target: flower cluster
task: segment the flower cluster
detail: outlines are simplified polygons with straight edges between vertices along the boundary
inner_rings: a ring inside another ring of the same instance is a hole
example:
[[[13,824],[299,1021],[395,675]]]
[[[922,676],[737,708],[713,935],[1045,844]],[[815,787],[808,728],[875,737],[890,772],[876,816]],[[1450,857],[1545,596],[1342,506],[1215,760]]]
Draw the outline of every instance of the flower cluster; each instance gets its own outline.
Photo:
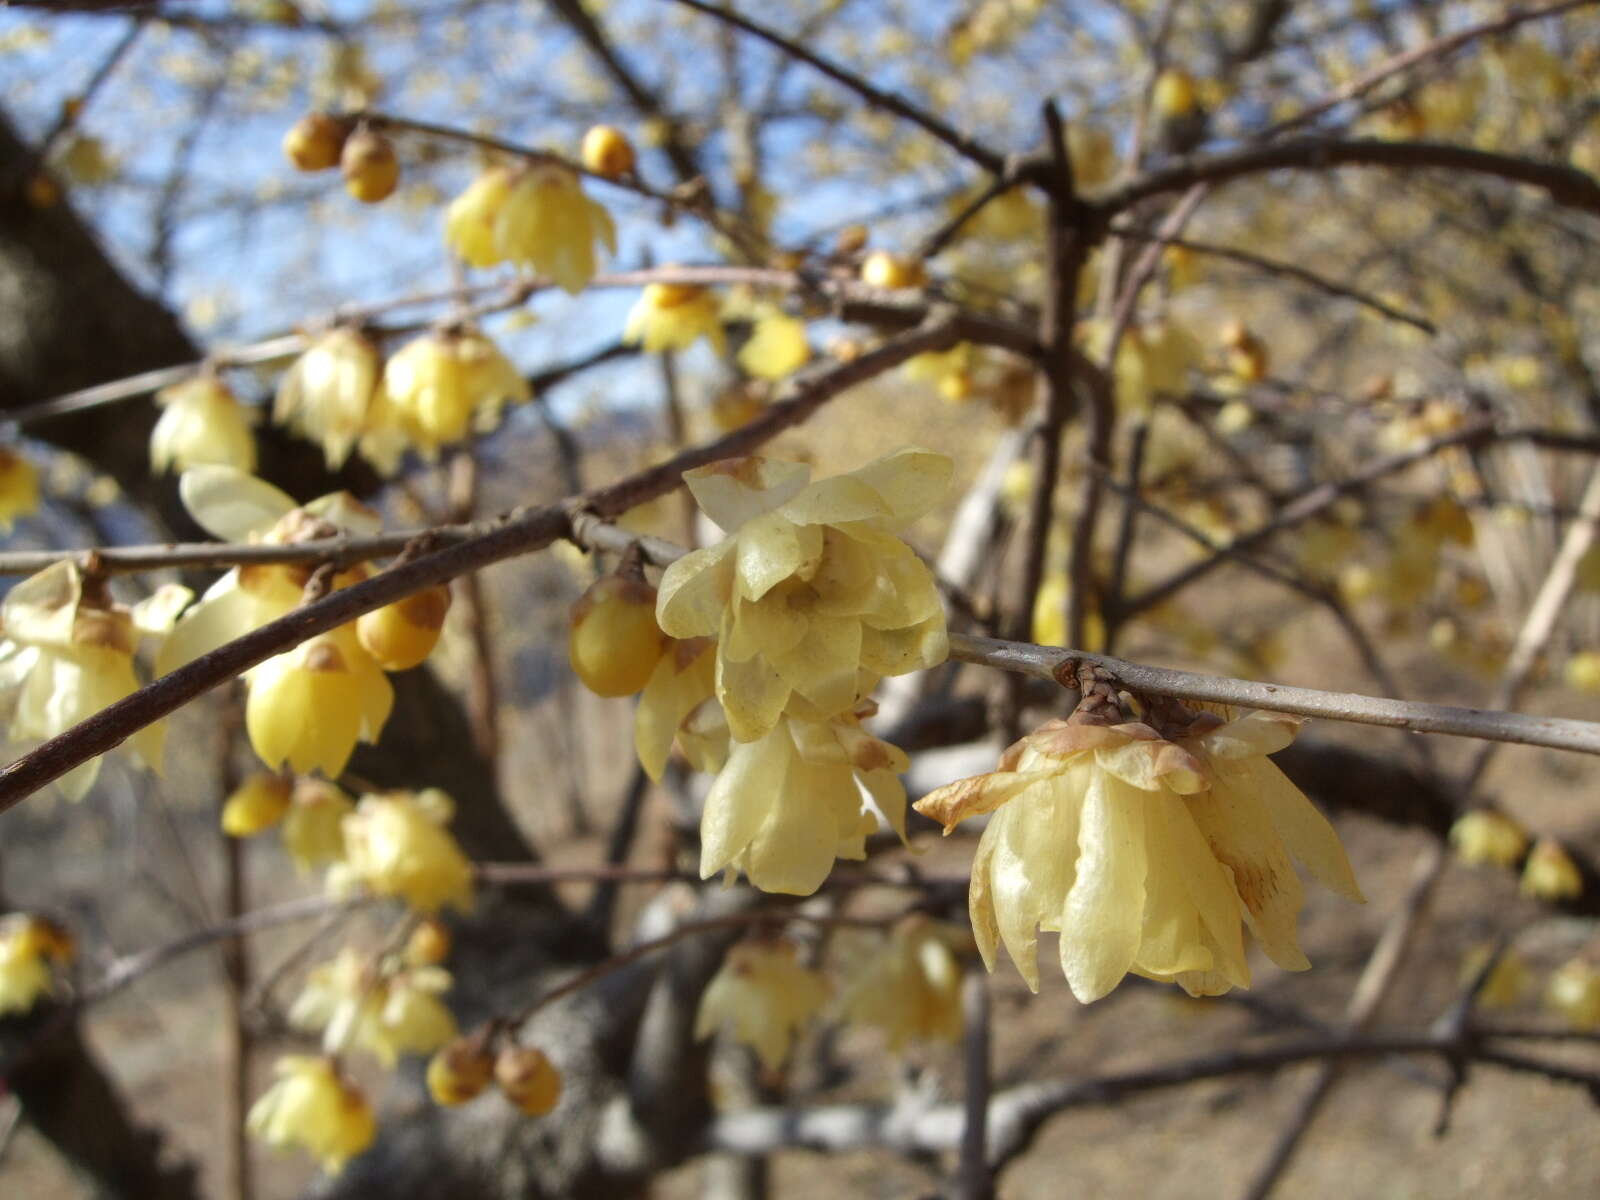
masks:
[[[414,793],[398,792],[365,795],[342,823],[344,855],[329,876],[329,887],[338,895],[360,888],[375,895],[399,898],[417,912],[430,914],[447,905],[465,911],[472,903],[472,866],[447,828],[455,810],[452,799],[437,788]]]
[[[1265,757],[1292,741],[1298,721],[1258,711],[1225,723],[1213,715],[1169,709],[1168,736],[1122,712],[1116,695],[1103,686],[1091,687],[1071,720],[1054,720],[1007,749],[996,772],[952,783],[924,797],[915,807],[949,829],[968,817],[991,812],[973,866],[969,905],[978,946],[991,970],[1001,941],[1031,987],[1037,989],[1037,930],[1059,932],[1062,969],[1075,995],[1085,1004],[1106,995],[1127,972],[1178,983],[1193,995],[1214,994],[1249,985],[1241,922],[1276,964],[1292,971],[1310,966],[1298,944],[1296,926],[1304,894],[1290,854],[1326,885],[1350,899],[1362,899],[1335,832],[1295,786]]]
[[[373,1054],[384,1067],[393,1067],[401,1054],[431,1054],[457,1035],[456,1022],[440,998],[452,986],[450,973],[437,965],[413,965],[400,961],[373,961],[349,946],[337,958],[313,968],[288,1013],[289,1024],[303,1030],[322,1033],[324,1048],[330,1054],[357,1047]]]

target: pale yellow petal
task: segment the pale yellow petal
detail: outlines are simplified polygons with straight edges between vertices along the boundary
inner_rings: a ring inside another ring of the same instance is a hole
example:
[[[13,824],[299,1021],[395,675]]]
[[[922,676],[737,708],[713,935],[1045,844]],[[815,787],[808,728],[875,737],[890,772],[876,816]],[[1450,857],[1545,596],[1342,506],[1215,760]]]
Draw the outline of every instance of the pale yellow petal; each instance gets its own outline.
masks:
[[[778,720],[791,693],[791,688],[762,655],[742,663],[731,662],[719,653],[716,668],[717,695],[724,708],[731,736],[738,742],[750,742],[765,735]]]
[[[212,536],[226,542],[246,542],[254,534],[264,533],[282,517],[296,507],[295,501],[284,492],[263,480],[231,467],[208,465],[194,467],[184,472],[179,481],[180,498],[192,518]]]
[[[1079,831],[1077,875],[1063,911],[1060,949],[1063,971],[1076,998],[1087,1004],[1108,994],[1132,966],[1139,948],[1146,897],[1146,855],[1144,839],[1144,799],[1141,793],[1102,771],[1095,771],[1085,795]]]
[[[1270,814],[1273,825],[1290,853],[1321,883],[1345,898],[1363,904],[1365,900],[1337,833],[1329,822],[1275,764],[1265,759],[1248,758],[1220,765],[1220,772],[1226,777],[1236,769],[1244,775],[1244,786],[1253,788]]]
[[[890,522],[895,526],[904,525],[931,509],[947,491],[954,467],[953,460],[945,455],[913,447],[898,450],[849,473],[854,477],[870,486],[888,506]]]
[[[694,551],[671,563],[664,571],[658,591],[656,611],[657,621],[664,633],[677,638],[715,636],[719,631],[724,609],[731,595],[733,580],[732,565],[728,560],[734,545],[731,541]]]

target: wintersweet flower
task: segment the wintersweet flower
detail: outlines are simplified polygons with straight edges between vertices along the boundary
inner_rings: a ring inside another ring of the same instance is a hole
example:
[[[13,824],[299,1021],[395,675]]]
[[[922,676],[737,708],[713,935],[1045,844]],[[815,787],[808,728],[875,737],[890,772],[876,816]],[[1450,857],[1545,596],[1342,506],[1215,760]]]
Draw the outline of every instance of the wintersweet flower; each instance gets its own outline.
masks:
[[[931,508],[946,487],[953,463],[942,455],[908,448],[846,474],[810,484],[808,466],[753,457],[730,459],[686,472],[684,479],[702,510],[729,535],[719,543],[686,555],[666,568],[659,589],[656,619],[670,637],[717,637],[716,690],[735,742],[753,741],[771,730],[785,710],[814,721],[849,711],[864,692],[862,676],[896,675],[936,665],[948,655],[944,615],[932,574],[896,532]]]
[[[1482,808],[1464,814],[1455,821],[1449,833],[1449,839],[1461,861],[1469,865],[1486,863],[1504,867],[1515,866],[1527,849],[1527,836],[1520,826],[1508,816],[1495,810]]]
[[[393,1067],[401,1054],[431,1054],[457,1035],[456,1022],[440,998],[453,983],[449,973],[436,965],[385,970],[355,950],[347,947],[336,959],[313,967],[288,1013],[289,1023],[299,1029],[322,1033],[324,1050],[332,1055],[351,1047],[370,1051],[384,1067]]]
[[[386,364],[382,384],[384,400],[407,439],[429,460],[435,458],[441,446],[463,440],[470,430],[487,431],[496,427],[506,404],[527,402],[533,397],[527,381],[484,334],[467,327],[425,334],[401,349]]]
[[[773,380],[781,379],[791,374],[807,362],[811,354],[805,321],[797,317],[791,317],[775,306],[767,305],[758,309],[750,337],[738,354],[739,365],[749,374],[758,378]]]
[[[294,649],[266,660],[246,673],[249,690],[245,714],[246,728],[253,748],[267,766],[277,769],[287,764],[299,774],[319,770],[332,778],[342,773],[358,741],[376,742],[393,706],[394,690],[383,670],[363,648],[350,626],[313,637]]]
[[[330,875],[330,887],[337,893],[358,885],[376,895],[398,897],[416,911],[430,915],[446,904],[464,911],[472,905],[472,867],[446,827],[453,813],[453,801],[437,788],[416,793],[399,792],[363,796],[355,812],[344,819],[345,859]]]
[[[322,446],[329,469],[340,468],[367,430],[382,369],[382,356],[377,346],[357,328],[342,325],[318,337],[290,367],[280,382],[273,408],[273,419]]]
[[[628,316],[622,340],[629,345],[642,344],[647,353],[659,353],[665,350],[686,350],[703,335],[717,355],[723,355],[725,348],[725,338],[721,323],[721,306],[716,294],[703,287],[687,284],[653,283],[646,286]]]
[[[370,1106],[360,1089],[342,1077],[332,1059],[304,1056],[282,1056],[275,1065],[276,1082],[253,1104],[247,1118],[247,1131],[274,1147],[301,1146],[318,1160],[326,1174],[337,1174],[349,1159],[368,1148],[376,1135],[376,1121]]]
[[[29,459],[10,449],[0,445],[0,531],[9,531],[17,517],[31,514],[39,509],[39,479],[37,469]]]
[[[1584,885],[1580,870],[1558,841],[1549,837],[1541,837],[1530,852],[1524,867],[1519,889],[1524,895],[1552,901],[1574,899],[1582,893]]]
[[[336,785],[321,779],[307,778],[296,781],[289,808],[282,821],[282,834],[285,847],[301,874],[341,861],[346,853],[342,821],[355,810],[354,802]]]
[[[799,964],[797,945],[787,940],[740,942],[729,949],[721,967],[702,995],[695,1022],[695,1038],[704,1039],[721,1029],[736,1042],[751,1047],[766,1070],[777,1073],[787,1059],[798,1032],[820,1011],[828,996],[827,984],[822,975]]]
[[[898,775],[910,765],[904,751],[865,732],[853,715],[818,722],[785,716],[759,740],[734,745],[706,797],[701,824],[701,878],[730,867],[747,875],[754,886],[766,891],[809,896],[824,882],[836,858],[864,859],[866,837],[879,829],[878,814],[903,839],[905,835],[906,795]]]
[[[507,261],[526,266],[551,279],[570,294],[577,294],[590,282],[597,270],[596,243],[616,253],[616,229],[607,210],[584,193],[579,177],[568,168],[552,163],[517,168],[491,167],[450,204],[446,214],[445,243],[472,267],[487,267]]]
[[[74,954],[73,939],[67,931],[45,918],[23,913],[12,913],[0,920],[0,1018],[10,1014],[27,1014],[42,996],[52,992],[54,984],[52,965],[63,966],[70,962]]]
[[[278,488],[243,472],[224,466],[195,467],[180,476],[179,493],[186,509],[200,526],[222,541],[285,545],[346,533],[369,536],[382,528],[378,515],[344,492],[327,495],[301,506]],[[157,654],[157,672],[164,674],[296,608],[313,571],[307,564],[252,564],[228,570],[177,623]],[[367,577],[366,568],[356,566],[333,577],[333,587],[343,587]]]
[[[151,433],[149,449],[152,469],[159,474],[174,468],[181,471],[197,465],[216,464],[250,472],[256,467],[256,450],[250,417],[229,388],[216,378],[203,375],[157,392],[155,400],[164,409]]]
[[[969,898],[974,934],[990,970],[1001,941],[1031,988],[1037,989],[1036,945],[1038,929],[1059,932],[1062,969],[1077,999],[1087,1003],[1108,994],[1127,972],[1177,983],[1192,995],[1212,995],[1249,984],[1241,921],[1278,965],[1294,971],[1308,967],[1294,928],[1304,894],[1289,857],[1291,852],[1326,885],[1355,900],[1361,897],[1335,832],[1292,783],[1264,757],[1291,741],[1297,722],[1274,714],[1252,713],[1226,724],[1209,715],[1183,720],[1183,736],[1169,741],[1144,722],[1099,723],[1122,715],[1116,703],[1090,706],[1091,691],[1072,719],[1052,721],[1006,750],[996,772],[946,785],[914,806],[950,829],[965,817],[993,812],[975,856]]]
[[[289,811],[293,790],[292,781],[281,775],[257,772],[245,779],[225,801],[220,817],[222,831],[232,837],[248,837],[261,833],[279,823]]]
[[[75,563],[63,560],[13,586],[0,605],[0,694],[10,712],[9,737],[13,740],[47,740],[132,693],[141,685],[134,667],[134,652],[140,636],[163,637],[193,593],[177,585],[166,585],[131,608],[113,602],[101,580],[87,581]],[[161,771],[165,723],[153,722],[131,736],[133,753],[151,770]],[[96,780],[102,758],[98,756],[64,774],[56,783],[63,795],[75,800],[83,797]]]
[[[967,932],[916,914],[899,922],[879,952],[873,953],[849,982],[839,1007],[845,1021],[877,1028],[887,1034],[890,1050],[899,1052],[911,1041],[957,1041],[962,1035],[962,970],[955,948],[964,940],[970,954],[971,940]]]
[[[1574,958],[1557,969],[1549,978],[1545,995],[1546,1006],[1561,1014],[1575,1030],[1585,1031],[1600,1029],[1600,968],[1582,958]]]

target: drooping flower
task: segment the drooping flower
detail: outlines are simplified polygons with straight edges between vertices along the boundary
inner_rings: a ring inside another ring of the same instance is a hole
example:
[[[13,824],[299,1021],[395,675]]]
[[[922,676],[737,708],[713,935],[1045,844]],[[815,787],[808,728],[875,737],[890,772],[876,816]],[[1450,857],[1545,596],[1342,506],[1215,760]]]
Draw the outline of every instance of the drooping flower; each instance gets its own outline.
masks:
[[[31,514],[39,508],[39,478],[37,469],[29,459],[13,450],[0,445],[0,531],[9,531],[17,517]]]
[[[808,361],[810,354],[806,325],[802,319],[790,316],[775,306],[765,305],[757,310],[751,336],[739,352],[738,361],[747,373],[758,378],[773,380],[781,379],[791,374]]]
[[[140,685],[134,666],[134,653],[139,636],[163,637],[193,593],[177,585],[166,585],[131,608],[113,602],[101,580],[87,581],[75,563],[63,560],[13,586],[0,605],[0,689],[10,710],[9,737],[14,740],[49,739],[134,692]],[[161,771],[165,723],[153,722],[131,736],[134,753],[148,768]],[[98,756],[60,776],[55,785],[70,799],[82,799],[97,777],[101,760]]]
[[[898,923],[881,949],[871,954],[848,983],[839,1007],[846,1022],[879,1028],[887,1035],[890,1049],[897,1052],[913,1041],[957,1041],[962,1035],[962,969],[955,948],[964,938],[970,955],[971,939],[965,932],[916,914]]]
[[[586,195],[577,174],[558,164],[539,164],[520,168],[491,167],[450,204],[446,216],[446,244],[473,267],[488,267],[509,260],[546,276],[572,295],[582,290],[597,271],[596,243],[616,253],[616,229],[606,208]]]
[[[396,896],[418,912],[429,914],[446,904],[465,911],[472,903],[472,873],[470,864],[446,826],[453,814],[453,801],[437,788],[415,793],[396,792],[362,797],[355,812],[344,819],[345,859],[330,875],[330,886],[337,892],[356,885],[380,896]]]
[[[1327,886],[1355,900],[1361,897],[1333,828],[1265,756],[1290,742],[1297,722],[1274,714],[1252,713],[1224,725],[1204,713],[1170,742],[1144,722],[1095,723],[1099,711],[1081,708],[1071,721],[1054,720],[1009,748],[995,773],[958,781],[925,796],[915,807],[950,828],[966,817],[991,811],[975,857],[969,900],[978,946],[991,970],[1001,941],[1031,987],[1038,989],[1035,947],[1038,929],[1060,932],[1061,967],[1075,995],[1085,1004],[1108,994],[1127,972],[1178,983],[1195,996],[1249,985],[1241,920],[1273,961],[1292,971],[1309,966],[1297,942],[1296,921],[1304,896],[1291,853]]]
[[[642,344],[647,353],[659,353],[665,350],[685,350],[704,335],[719,356],[725,352],[725,337],[721,322],[721,305],[715,293],[698,285],[663,283],[653,283],[647,285],[631,310],[624,329],[623,341],[629,345]]]
[[[781,1070],[801,1029],[820,1011],[829,994],[824,976],[799,964],[797,946],[789,940],[761,940],[740,942],[729,949],[721,967],[702,995],[695,1022],[695,1038],[704,1039],[721,1029],[737,1043],[750,1046],[769,1073]]]
[[[716,688],[735,742],[750,742],[769,732],[785,710],[812,721],[847,712],[864,692],[861,676],[897,675],[943,662],[948,650],[943,611],[931,571],[895,533],[935,504],[953,469],[949,458],[925,451],[903,449],[847,474],[809,484],[809,467],[753,457],[721,461],[685,473],[685,480],[700,506],[729,535],[717,544],[691,553],[669,565],[661,580],[657,609],[658,624],[671,637],[717,637]]]
[[[404,346],[385,365],[381,388],[384,397],[406,438],[428,459],[434,459],[441,447],[464,439],[470,430],[487,431],[496,427],[506,404],[528,402],[533,395],[525,378],[485,335],[469,327],[428,333]]]
[[[879,829],[877,813],[904,839],[906,798],[899,776],[910,765],[904,751],[863,731],[854,715],[816,722],[786,716],[758,740],[733,745],[706,798],[701,824],[701,876],[705,879],[730,866],[747,875],[753,885],[764,891],[808,896],[822,884],[837,858],[864,859],[866,837]]]
[[[48,919],[25,913],[11,913],[0,919],[0,1018],[10,1014],[23,1015],[30,1011],[41,996],[52,992],[54,984],[53,966],[65,966],[74,956],[74,941],[67,931]]]
[[[333,778],[343,771],[358,741],[376,742],[393,706],[394,690],[384,672],[361,645],[351,627],[345,626],[309,639],[292,650],[266,660],[245,674],[249,689],[245,714],[246,728],[253,748],[266,765],[277,770],[286,764],[299,774],[319,770]]]
[[[296,781],[289,808],[282,822],[282,834],[285,847],[301,873],[305,874],[317,868],[341,861],[345,853],[343,820],[354,811],[354,802],[336,785],[322,779],[305,778]]]
[[[1530,852],[1526,861],[1519,887],[1523,895],[1553,901],[1558,901],[1576,898],[1582,893],[1584,885],[1582,875],[1576,864],[1556,839],[1542,836]]]
[[[288,369],[280,382],[273,408],[273,419],[322,446],[329,469],[341,467],[368,428],[383,366],[379,348],[357,328],[342,325],[318,337]]]
[[[231,391],[215,377],[203,375],[157,392],[155,401],[164,408],[150,435],[151,468],[158,473],[173,469],[183,471],[193,466],[210,464],[226,466],[249,472],[256,466],[256,448],[249,415]]]
[[[337,1174],[350,1159],[371,1145],[377,1131],[374,1114],[362,1091],[340,1074],[332,1059],[304,1056],[281,1056],[273,1068],[278,1078],[251,1108],[247,1118],[247,1131],[274,1147],[300,1146],[318,1160],[326,1174]]]
[[[1493,809],[1481,808],[1464,814],[1455,821],[1449,833],[1449,839],[1461,861],[1467,864],[1489,864],[1505,867],[1514,866],[1527,850],[1527,836],[1520,826],[1508,816]]]
[[[335,959],[312,968],[288,1013],[289,1024],[303,1030],[322,1033],[324,1050],[332,1055],[351,1047],[369,1051],[386,1067],[393,1067],[401,1054],[431,1054],[457,1035],[456,1022],[440,998],[452,984],[450,973],[437,966],[401,967],[376,963],[353,948],[347,948]]]
[[[232,837],[247,837],[256,835],[278,824],[289,811],[293,790],[292,781],[281,775],[257,771],[245,779],[225,801],[220,817],[222,831]]]
[[[1561,1014],[1575,1030],[1586,1031],[1600,1029],[1600,969],[1584,958],[1578,957],[1570,960],[1554,971],[1548,980],[1545,1001],[1547,1006]]]

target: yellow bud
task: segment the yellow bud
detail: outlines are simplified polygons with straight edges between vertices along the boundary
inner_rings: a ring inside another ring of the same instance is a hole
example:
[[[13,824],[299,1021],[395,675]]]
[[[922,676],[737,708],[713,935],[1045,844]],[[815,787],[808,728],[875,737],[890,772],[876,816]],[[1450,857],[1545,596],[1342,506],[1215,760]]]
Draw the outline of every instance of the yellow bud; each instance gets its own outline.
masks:
[[[562,1089],[562,1075],[539,1049],[508,1044],[499,1052],[494,1064],[494,1078],[503,1093],[511,1103],[527,1116],[542,1116],[551,1112],[558,1104]]]
[[[402,952],[406,963],[417,966],[429,966],[443,962],[449,955],[451,947],[451,936],[447,927],[437,918],[429,917],[420,921],[409,937]]]
[[[37,469],[29,459],[5,447],[0,447],[0,530],[9,530],[15,518],[36,512],[39,502],[39,479]]]
[[[429,1062],[426,1073],[428,1090],[435,1103],[445,1107],[459,1105],[479,1095],[488,1086],[497,1064],[480,1037],[461,1037],[451,1042],[436,1052]]]
[[[1527,848],[1526,835],[1518,824],[1504,814],[1488,809],[1479,809],[1467,813],[1457,819],[1450,831],[1450,840],[1462,861],[1469,864],[1488,863],[1508,867],[1515,865]]]
[[[441,584],[414,594],[394,603],[362,615],[355,626],[361,644],[385,671],[399,671],[416,667],[424,661],[435,647],[451,603],[451,593],[448,585]]]
[[[1548,982],[1545,998],[1546,1005],[1562,1014],[1573,1027],[1580,1030],[1600,1029],[1600,969],[1581,958],[1574,958],[1553,972]]]
[[[1194,78],[1183,70],[1169,68],[1161,73],[1155,83],[1152,95],[1152,106],[1161,117],[1170,118],[1185,116],[1194,110],[1198,102],[1198,94]]]
[[[360,129],[348,138],[342,149],[340,164],[347,192],[362,203],[378,203],[393,193],[398,185],[400,166],[393,146],[387,137],[367,129]]]
[[[1583,891],[1583,878],[1577,866],[1558,841],[1548,837],[1541,837],[1527,858],[1519,888],[1524,895],[1546,900],[1555,901],[1577,898]]]
[[[608,179],[616,179],[633,173],[636,165],[635,151],[625,134],[614,126],[597,125],[590,128],[585,135],[581,147],[581,160],[585,168]]]
[[[870,286],[887,289],[901,289],[921,286],[926,279],[920,263],[880,250],[872,253],[862,263],[860,274],[862,281]]]
[[[300,118],[284,135],[282,145],[284,153],[297,170],[308,172],[321,171],[339,165],[349,131],[346,123],[326,113],[314,112]]]
[[[595,582],[573,606],[569,630],[569,656],[574,670],[584,684],[598,695],[612,697],[634,694],[646,686],[667,642],[655,619],[656,590],[643,581],[612,574]]]
[[[269,829],[283,819],[291,804],[292,786],[288,779],[280,775],[258,772],[250,776],[227,798],[221,813],[221,828],[230,837],[249,837]]]

